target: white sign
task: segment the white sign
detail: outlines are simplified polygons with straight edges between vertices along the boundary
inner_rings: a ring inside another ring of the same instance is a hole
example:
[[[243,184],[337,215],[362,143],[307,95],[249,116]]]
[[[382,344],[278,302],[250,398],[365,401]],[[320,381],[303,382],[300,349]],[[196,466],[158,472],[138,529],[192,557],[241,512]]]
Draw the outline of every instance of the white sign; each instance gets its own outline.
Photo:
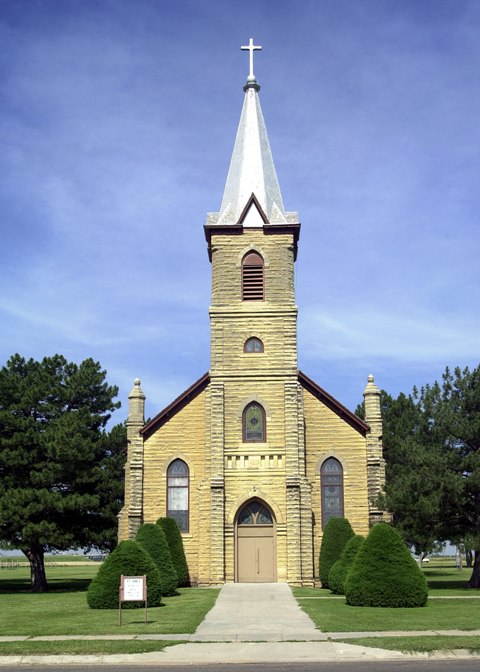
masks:
[[[146,576],[121,576],[121,601],[144,601],[146,598]]]

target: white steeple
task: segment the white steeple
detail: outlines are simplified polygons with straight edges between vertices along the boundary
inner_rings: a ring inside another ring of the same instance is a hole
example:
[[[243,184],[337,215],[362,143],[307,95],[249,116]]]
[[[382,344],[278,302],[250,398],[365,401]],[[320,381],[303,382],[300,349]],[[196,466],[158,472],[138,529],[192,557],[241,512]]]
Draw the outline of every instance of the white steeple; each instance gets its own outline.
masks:
[[[250,52],[250,72],[244,87],[245,97],[219,214],[211,212],[206,223],[220,225],[234,225],[239,223],[245,226],[262,226],[266,224],[285,224],[297,220],[296,213],[285,213],[281,193],[274,165],[267,133],[258,95],[260,88],[253,72],[253,52],[262,48],[254,45],[251,37],[249,45],[241,48]],[[263,212],[267,222],[262,217],[262,213],[258,213],[257,202]],[[250,207],[244,210],[250,202]]]

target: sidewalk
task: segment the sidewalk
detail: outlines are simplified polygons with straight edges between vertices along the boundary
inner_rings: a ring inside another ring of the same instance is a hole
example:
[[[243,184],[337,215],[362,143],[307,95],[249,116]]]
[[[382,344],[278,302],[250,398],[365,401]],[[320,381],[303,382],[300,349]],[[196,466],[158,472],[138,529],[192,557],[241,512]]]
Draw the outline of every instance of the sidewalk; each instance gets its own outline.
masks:
[[[253,584],[243,583],[231,583],[223,586],[215,604],[195,632],[195,641],[228,641],[259,642],[304,641],[326,640],[326,637],[316,627],[314,623],[300,607],[294,598],[288,584],[282,583]]]
[[[222,588],[216,603],[194,634],[149,635],[59,636],[29,637],[0,637],[0,641],[95,640],[177,640],[186,642],[159,651],[141,654],[28,656],[0,656],[0,667],[34,664],[103,664],[128,665],[137,664],[154,665],[277,662],[322,662],[364,660],[396,660],[416,658],[471,658],[468,651],[460,650],[435,656],[431,654],[407,654],[396,651],[354,645],[336,640],[367,636],[372,637],[412,635],[422,636],[435,635],[465,635],[459,631],[321,633],[309,617],[300,609],[287,584],[226,584]],[[480,631],[468,631],[469,635],[480,636]]]

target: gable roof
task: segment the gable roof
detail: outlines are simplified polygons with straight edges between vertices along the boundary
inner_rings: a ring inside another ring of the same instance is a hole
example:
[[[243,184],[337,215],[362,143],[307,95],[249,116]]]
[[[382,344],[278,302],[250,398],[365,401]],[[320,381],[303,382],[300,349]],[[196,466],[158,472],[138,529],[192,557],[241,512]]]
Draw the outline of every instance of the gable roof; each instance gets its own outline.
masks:
[[[210,374],[207,372],[152,419],[144,425],[140,432],[146,439],[166,422],[173,417],[204,390],[210,382]],[[370,429],[369,425],[349,410],[311,379],[306,376],[303,372],[298,371],[298,380],[303,387],[354,429],[364,436]]]
[[[343,420],[349,424],[354,429],[364,436],[370,429],[369,425],[349,410],[322,388],[300,371],[298,373],[298,379],[302,386]]]
[[[162,425],[169,420],[187,405],[192,400],[200,394],[208,385],[210,381],[209,373],[207,372],[180,395],[169,405],[161,411],[152,419],[144,425],[140,432],[146,439]]]

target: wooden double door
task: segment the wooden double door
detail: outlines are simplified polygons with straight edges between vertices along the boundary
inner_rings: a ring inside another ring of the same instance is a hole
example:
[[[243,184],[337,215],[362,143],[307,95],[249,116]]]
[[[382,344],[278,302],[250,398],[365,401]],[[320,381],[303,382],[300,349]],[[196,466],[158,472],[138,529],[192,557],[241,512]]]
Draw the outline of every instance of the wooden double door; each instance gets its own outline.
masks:
[[[275,529],[273,517],[268,508],[260,502],[255,500],[246,505],[240,512],[237,519],[236,532],[236,582],[260,583],[276,581]]]

